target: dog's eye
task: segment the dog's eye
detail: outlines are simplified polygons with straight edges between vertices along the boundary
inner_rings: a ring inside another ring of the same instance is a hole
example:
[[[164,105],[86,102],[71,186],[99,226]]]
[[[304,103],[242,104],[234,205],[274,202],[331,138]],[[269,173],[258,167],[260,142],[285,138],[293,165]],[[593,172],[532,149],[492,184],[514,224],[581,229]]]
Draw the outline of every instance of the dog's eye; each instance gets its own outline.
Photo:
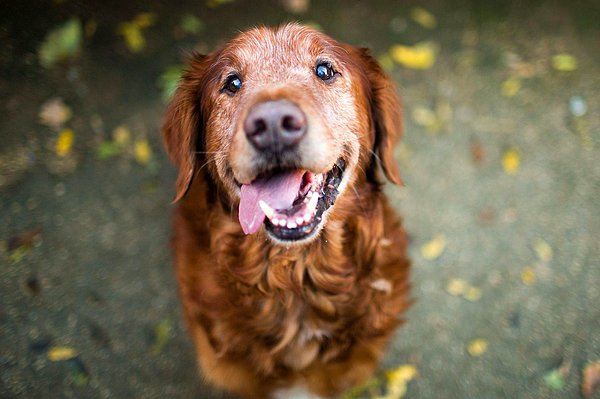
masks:
[[[326,82],[331,82],[333,78],[337,75],[337,73],[329,63],[323,62],[317,65],[315,70],[315,74],[316,74],[318,78]]]
[[[234,94],[241,89],[242,85],[242,82],[240,78],[236,75],[232,75],[227,78],[224,88],[222,89],[230,94]]]

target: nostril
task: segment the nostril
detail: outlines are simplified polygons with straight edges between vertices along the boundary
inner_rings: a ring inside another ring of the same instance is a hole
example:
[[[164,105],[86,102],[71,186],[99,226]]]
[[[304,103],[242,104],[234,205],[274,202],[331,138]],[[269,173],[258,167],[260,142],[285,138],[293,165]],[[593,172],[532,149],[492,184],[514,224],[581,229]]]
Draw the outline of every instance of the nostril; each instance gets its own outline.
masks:
[[[304,127],[302,123],[299,119],[295,117],[290,115],[286,115],[282,120],[282,128],[286,131],[291,132],[295,132],[300,130]]]
[[[253,128],[251,132],[248,132],[252,135],[257,135],[262,133],[266,131],[267,129],[267,125],[264,119],[256,119],[254,123],[254,130]]]

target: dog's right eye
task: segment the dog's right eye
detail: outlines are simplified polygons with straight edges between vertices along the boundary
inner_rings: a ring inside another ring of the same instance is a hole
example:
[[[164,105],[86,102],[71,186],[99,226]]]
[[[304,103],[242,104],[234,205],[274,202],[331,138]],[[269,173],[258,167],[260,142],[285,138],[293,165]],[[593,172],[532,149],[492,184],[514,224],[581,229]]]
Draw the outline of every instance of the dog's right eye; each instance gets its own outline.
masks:
[[[225,84],[223,88],[223,92],[224,91],[231,95],[235,94],[236,92],[240,90],[242,86],[242,82],[240,78],[236,75],[232,75],[227,78],[227,79]]]

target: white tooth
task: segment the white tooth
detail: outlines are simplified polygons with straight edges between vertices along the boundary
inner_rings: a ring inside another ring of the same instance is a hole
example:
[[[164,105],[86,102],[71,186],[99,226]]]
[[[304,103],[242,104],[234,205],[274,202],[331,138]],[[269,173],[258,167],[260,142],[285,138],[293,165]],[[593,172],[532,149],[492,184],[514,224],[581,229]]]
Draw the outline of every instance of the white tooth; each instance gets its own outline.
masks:
[[[279,224],[279,219],[275,218],[274,218],[272,219],[271,220],[272,224],[276,226]]]
[[[304,223],[304,219],[301,217],[297,217],[296,220],[297,225],[302,225]]]
[[[279,220],[279,224],[281,227],[285,227],[286,225],[286,221],[285,219],[281,219]]]
[[[316,208],[318,200],[318,196],[315,195],[310,198],[309,202],[306,207],[308,212],[311,213],[315,213]]]
[[[308,191],[308,194],[307,192],[306,197],[310,198],[311,196],[312,198],[313,192],[314,191]]]
[[[272,207],[262,200],[259,200],[259,203],[258,203],[261,209],[269,219],[271,219],[275,213],[275,211]]]
[[[287,224],[287,228],[296,228],[297,226],[297,224],[293,221],[288,221]]]
[[[306,213],[303,215],[303,219],[305,223],[311,222],[309,221],[312,219],[312,215],[310,213]]]

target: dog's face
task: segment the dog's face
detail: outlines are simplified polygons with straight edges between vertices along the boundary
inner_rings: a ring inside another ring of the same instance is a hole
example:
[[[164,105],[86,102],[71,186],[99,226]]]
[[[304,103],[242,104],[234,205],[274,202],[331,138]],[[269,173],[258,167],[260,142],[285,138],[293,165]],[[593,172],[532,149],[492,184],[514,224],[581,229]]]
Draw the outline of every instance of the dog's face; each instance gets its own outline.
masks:
[[[264,225],[269,236],[279,242],[305,242],[317,235],[324,225],[337,197],[362,178],[374,179],[373,169],[377,157],[387,177],[399,184],[399,176],[391,154],[393,145],[401,133],[400,105],[392,83],[366,51],[342,44],[316,31],[293,24],[274,29],[259,28],[243,33],[212,54],[192,58],[190,67],[169,107],[163,131],[168,152],[179,166],[178,198],[185,193],[197,168],[206,165],[219,190],[225,192],[230,203],[238,206],[240,225],[247,234],[254,234]]]

